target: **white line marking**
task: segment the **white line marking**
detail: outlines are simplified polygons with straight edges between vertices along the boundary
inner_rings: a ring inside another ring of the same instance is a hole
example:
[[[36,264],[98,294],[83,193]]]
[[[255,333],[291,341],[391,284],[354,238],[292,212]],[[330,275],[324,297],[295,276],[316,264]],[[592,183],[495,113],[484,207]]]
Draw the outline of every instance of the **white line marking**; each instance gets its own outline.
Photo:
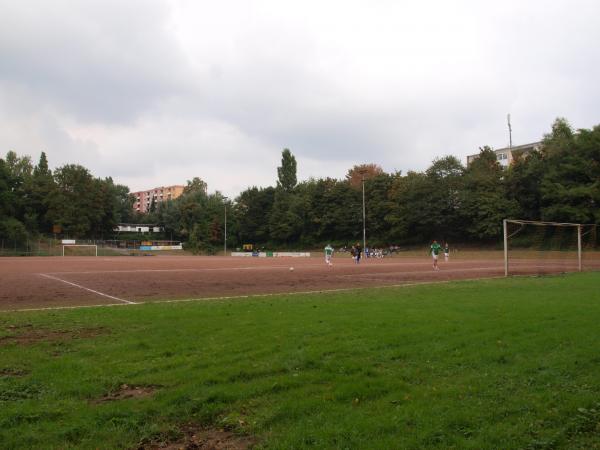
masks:
[[[254,270],[270,270],[274,269],[289,270],[289,265],[279,265],[275,266],[256,266],[234,267],[206,268],[191,268],[169,269],[135,269],[113,270],[77,271],[49,272],[45,272],[48,274],[70,274],[74,275],[81,274],[121,273],[170,272],[193,272],[216,271]],[[431,262],[421,262],[417,263],[407,262],[399,263],[387,263],[377,264],[378,267],[403,266],[417,266],[421,265],[426,266],[430,266]],[[372,268],[377,266],[370,264],[366,264],[358,266],[349,261],[348,263],[338,262],[340,268],[359,267],[367,267]],[[323,268],[325,271],[325,264],[314,264],[300,265],[295,267],[296,270],[301,270],[307,268]],[[500,268],[504,267],[499,263],[494,266],[489,266],[484,269],[499,267]]]
[[[137,305],[171,303],[178,303],[208,301],[236,300],[266,297],[309,294],[325,294],[341,292],[357,291],[377,289],[400,288],[423,285],[430,285],[457,282],[474,281],[494,279],[502,279],[507,278],[503,275],[499,276],[495,276],[457,280],[443,280],[414,282],[410,282],[399,284],[375,286],[342,288],[318,290],[286,292],[262,293],[233,296],[210,297],[186,299],[177,299],[121,303],[115,304],[62,306],[52,307],[0,310],[0,314],[4,313],[19,312],[28,312],[55,310],[64,310],[88,308]]]
[[[137,305],[169,303],[230,300],[254,298],[277,296],[312,294],[322,294],[342,292],[378,289],[400,288],[424,285],[430,285],[450,283],[458,283],[472,281],[500,279],[508,279],[503,275],[495,275],[495,276],[472,278],[456,280],[439,280],[433,281],[411,282],[389,285],[358,287],[342,288],[326,290],[300,291],[292,292],[263,293],[234,296],[211,297],[187,299],[179,299],[135,302],[131,302],[120,299],[116,299],[127,303],[95,305],[83,305],[17,309],[0,310],[0,314],[5,313],[32,312],[39,311],[79,309],[88,308]],[[540,275],[535,274],[523,274],[519,275],[510,275],[510,278],[535,278]],[[556,273],[543,276],[560,276],[565,275],[565,273]],[[44,274],[39,274],[50,278],[54,278]],[[54,279],[73,284],[57,278]]]
[[[442,284],[454,282],[473,281],[506,278],[504,275],[498,276],[457,280],[440,280],[432,281],[412,282],[390,285],[355,287],[317,290],[301,291],[249,294],[245,295],[233,296],[211,297],[186,299],[178,299],[151,301],[144,302],[144,304],[179,303],[186,302],[211,301],[231,300],[278,296],[286,296],[320,294],[325,294],[341,292],[358,291],[377,289],[401,288],[414,286],[425,285]]]
[[[67,306],[58,306],[52,307],[32,308],[14,309],[6,310],[0,310],[0,313],[13,312],[30,312],[43,311],[66,310],[76,309],[93,308],[109,307],[122,306],[128,306],[140,304],[138,303],[131,304],[127,303],[110,303],[108,304],[79,305]]]
[[[256,267],[243,267],[221,268],[192,268],[170,269],[134,269],[122,270],[86,271],[64,272],[47,272],[51,274],[90,274],[113,273],[134,273],[157,272],[192,272],[215,271],[240,270],[257,270],[266,269],[270,270],[275,269],[288,269],[288,266],[260,266]]]
[[[56,280],[75,287],[94,293],[101,296],[109,298],[128,304],[138,304],[134,302],[116,297],[91,289],[75,283],[68,281],[62,279],[51,275],[45,274],[39,274],[46,278]]]

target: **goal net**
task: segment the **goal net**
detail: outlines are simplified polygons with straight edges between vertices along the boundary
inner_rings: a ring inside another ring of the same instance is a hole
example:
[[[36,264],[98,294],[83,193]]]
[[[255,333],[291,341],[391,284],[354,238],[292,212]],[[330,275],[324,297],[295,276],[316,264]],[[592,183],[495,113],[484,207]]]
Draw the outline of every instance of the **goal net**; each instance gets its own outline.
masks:
[[[98,250],[97,245],[72,244],[68,245],[62,245],[62,256],[98,256]]]
[[[589,224],[562,223],[506,219],[504,223],[504,263],[505,275],[526,274],[548,274],[600,269],[600,249],[596,225]]]

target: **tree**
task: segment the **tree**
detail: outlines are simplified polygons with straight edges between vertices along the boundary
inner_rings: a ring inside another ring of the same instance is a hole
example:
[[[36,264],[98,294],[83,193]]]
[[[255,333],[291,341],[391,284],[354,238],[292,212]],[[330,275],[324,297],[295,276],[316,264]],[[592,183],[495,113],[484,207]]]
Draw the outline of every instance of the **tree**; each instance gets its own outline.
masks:
[[[188,179],[186,187],[184,187],[183,194],[189,194],[197,192],[201,192],[207,195],[207,183],[198,177],[194,177],[191,181]]]
[[[19,157],[13,150],[7,152],[6,159],[6,164],[12,176],[24,180],[31,175],[33,168],[30,156],[25,156]]]
[[[12,207],[13,211],[12,216],[21,222],[23,222],[27,214],[27,219],[31,222],[32,218],[27,209],[28,197],[27,187],[31,181],[32,171],[33,167],[29,156],[20,157],[13,151],[8,151],[6,157],[6,167],[10,181],[10,188],[14,195]],[[33,222],[35,221],[34,217]]]
[[[432,238],[436,237],[441,240],[460,239],[462,232],[460,210],[461,204],[460,199],[460,195],[463,190],[465,168],[457,158],[453,156],[444,156],[446,157],[434,159],[431,165],[426,171],[426,175],[430,182],[430,192],[428,198],[431,206],[429,210],[430,215],[429,222],[431,224]]]
[[[237,232],[239,243],[264,244],[269,241],[269,229],[270,217],[274,202],[276,189],[272,187],[263,188],[253,187],[244,191],[236,198],[232,216],[234,217],[239,227]]]
[[[56,169],[54,176],[56,188],[51,194],[49,200],[48,218],[52,223],[61,225],[64,232],[77,237],[84,237],[92,230],[93,226],[101,217],[101,210],[98,206],[97,187],[92,176],[86,168],[78,165],[66,165]]]
[[[464,188],[461,193],[460,198],[461,215],[468,237],[483,240],[490,240],[501,236],[503,219],[516,216],[519,209],[517,202],[509,198],[506,187],[505,172],[497,161],[496,155],[491,148],[486,146],[481,149],[479,157],[472,162],[465,172],[464,181]]]
[[[361,188],[362,184],[363,176],[365,181],[378,176],[384,174],[383,170],[379,165],[371,163],[372,164],[366,164],[356,165],[349,169],[346,175],[346,180],[352,187],[357,188]]]
[[[598,126],[591,130],[580,130],[575,134],[565,119],[557,119],[552,127],[552,132],[544,137],[542,151],[547,160],[547,164],[540,187],[541,195],[541,213],[543,220],[582,223],[598,223],[600,218],[598,211],[600,196],[600,130]]]
[[[15,185],[15,180],[12,176],[10,171],[5,161],[0,158],[0,220],[15,216],[16,211],[15,206],[16,202]]]
[[[15,242],[20,242],[24,240],[27,235],[25,227],[22,222],[18,220],[15,216],[17,209],[17,195],[16,188],[18,184],[17,179],[12,174],[8,166],[4,160],[0,158],[0,237]]]
[[[302,209],[300,206],[300,197],[291,192],[286,191],[282,189],[278,189],[275,193],[274,201],[269,220],[269,225],[270,237],[274,242],[281,243],[292,243],[298,240],[302,233],[303,218],[301,217]]]
[[[518,203],[519,207],[519,211],[516,215],[519,219],[534,220],[541,220],[541,183],[546,171],[547,162],[542,153],[538,151],[534,151],[526,157],[518,154],[513,154],[513,162],[508,168],[506,175],[507,194],[509,198]]]
[[[291,192],[297,184],[297,165],[295,157],[292,154],[289,149],[285,148],[282,152],[281,166],[277,168],[278,177],[277,186],[279,188],[286,192]]]
[[[389,192],[394,180],[400,174],[392,175],[382,173],[365,181],[366,213],[366,232],[367,242],[372,246],[377,246],[389,243],[389,233],[390,229],[389,224],[385,219],[389,213],[393,205],[389,198]]]
[[[412,244],[426,242],[437,235],[436,225],[437,221],[431,210],[437,207],[430,201],[435,189],[435,184],[432,179],[421,173],[409,171],[406,176],[397,176],[391,186],[389,196],[391,206],[386,218],[390,228],[389,234],[390,240],[396,243],[408,243]]]
[[[156,196],[153,195],[151,199],[150,207],[149,208],[149,212],[150,214],[154,214],[156,211]]]
[[[25,185],[26,197],[26,202],[25,206],[26,214],[32,220],[27,220],[28,224],[28,229],[33,232],[39,231],[44,232],[50,232],[52,224],[48,220],[47,215],[49,203],[49,198],[55,188],[55,185],[52,173],[49,168],[45,152],[42,152],[38,164],[34,167],[32,175],[29,180]]]

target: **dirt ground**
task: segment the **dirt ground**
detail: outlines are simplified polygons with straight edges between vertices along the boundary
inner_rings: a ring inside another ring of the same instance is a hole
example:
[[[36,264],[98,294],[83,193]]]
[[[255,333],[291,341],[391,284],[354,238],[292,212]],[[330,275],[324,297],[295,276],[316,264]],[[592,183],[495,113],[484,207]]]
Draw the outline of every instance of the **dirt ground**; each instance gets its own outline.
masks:
[[[149,442],[140,443],[139,450],[153,450],[157,449],[168,450],[244,450],[252,448],[257,444],[258,440],[251,436],[239,435],[227,430],[219,429],[209,429],[200,427],[189,423],[180,430],[181,437],[175,439],[169,438],[159,438]]]
[[[322,258],[276,258],[183,256],[111,257],[10,257],[0,258],[0,311],[80,306],[121,305],[153,301],[231,297],[260,294],[303,292],[442,281],[496,277],[504,276],[503,262],[496,253],[485,258],[485,253],[480,252],[453,258],[446,262],[440,257],[440,271],[433,271],[430,256],[417,257],[413,256],[364,260],[357,266],[348,255],[338,254],[333,258],[333,267],[326,266]],[[572,258],[552,258],[522,258],[511,261],[511,274],[530,275],[577,271],[577,261]],[[584,260],[584,270],[600,270],[600,258]]]

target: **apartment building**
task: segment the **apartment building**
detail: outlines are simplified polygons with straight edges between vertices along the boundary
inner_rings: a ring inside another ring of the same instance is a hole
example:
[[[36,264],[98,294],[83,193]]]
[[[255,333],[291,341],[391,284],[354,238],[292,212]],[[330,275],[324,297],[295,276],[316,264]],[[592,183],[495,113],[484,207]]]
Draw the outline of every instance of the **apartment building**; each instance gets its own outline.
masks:
[[[134,192],[132,194],[135,199],[133,206],[134,211],[141,213],[145,213],[149,212],[153,199],[156,205],[157,204],[164,201],[176,199],[178,197],[182,195],[184,189],[184,185],[172,185],[174,186],[158,187],[149,190]]]
[[[541,148],[541,142],[536,142],[534,143],[526,144],[522,145],[503,148],[495,150],[496,157],[499,163],[504,167],[508,167],[513,162],[515,154],[519,153],[524,156],[526,156],[530,153]],[[479,157],[479,154],[476,154],[467,156],[467,166],[474,160]]]

